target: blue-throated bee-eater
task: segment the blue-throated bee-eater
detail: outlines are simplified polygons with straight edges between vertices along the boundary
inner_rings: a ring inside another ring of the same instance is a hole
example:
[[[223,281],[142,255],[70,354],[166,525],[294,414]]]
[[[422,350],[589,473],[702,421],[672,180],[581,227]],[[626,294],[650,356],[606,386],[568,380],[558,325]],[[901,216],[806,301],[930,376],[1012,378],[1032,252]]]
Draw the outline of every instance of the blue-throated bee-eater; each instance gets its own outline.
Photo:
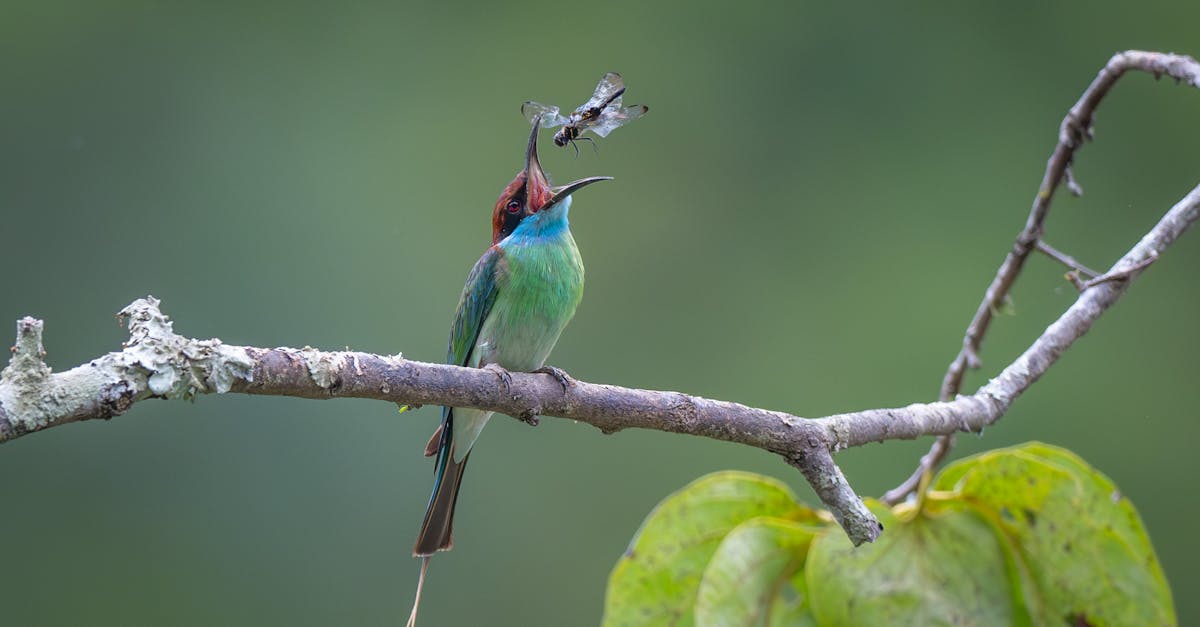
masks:
[[[505,188],[494,206],[492,244],[470,271],[457,308],[449,337],[448,364],[494,369],[505,385],[510,371],[551,373],[566,388],[568,380],[563,372],[543,364],[581,301],[584,281],[584,266],[567,222],[572,193],[585,186],[611,177],[588,177],[560,187],[551,187],[538,159],[537,142],[540,120],[535,119],[525,154],[525,166]],[[418,601],[429,556],[452,547],[452,525],[459,488],[472,446],[493,412],[476,409],[444,407],[441,425],[427,448],[427,455],[436,452],[435,485],[414,549],[414,555],[424,559],[417,594]]]

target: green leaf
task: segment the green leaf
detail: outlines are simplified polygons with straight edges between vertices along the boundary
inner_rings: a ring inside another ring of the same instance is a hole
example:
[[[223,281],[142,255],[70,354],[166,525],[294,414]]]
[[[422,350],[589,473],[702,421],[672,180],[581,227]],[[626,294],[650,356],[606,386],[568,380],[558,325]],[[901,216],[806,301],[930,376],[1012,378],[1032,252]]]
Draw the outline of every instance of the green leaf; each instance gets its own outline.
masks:
[[[817,513],[797,503],[791,490],[779,480],[749,473],[731,471],[716,473],[700,478],[664,500],[650,513],[610,576],[603,623],[607,626],[642,625],[667,625],[684,626],[693,624],[693,607],[702,575],[717,547],[729,532],[744,521],[763,516],[818,523]]]
[[[888,509],[877,503],[867,502],[886,527],[878,542],[855,548],[829,517],[796,504],[789,489],[774,480],[745,473],[718,473],[699,480],[664,500],[649,516],[609,580],[605,625],[718,625],[774,627],[804,625],[1171,625],[1176,622],[1170,591],[1140,517],[1109,479],[1068,451],[1036,442],[967,458],[944,469],[920,502]]]
[[[771,610],[769,627],[816,627],[818,623],[813,615],[809,606],[807,584],[804,571],[800,570],[790,579],[790,587],[781,587],[780,594]]]
[[[805,570],[813,614],[820,625],[1022,625],[1021,614],[1014,612],[1004,551],[991,525],[968,507],[947,508],[939,512],[915,512],[911,520],[900,520],[884,507],[871,502],[872,509],[885,526],[885,533],[874,543],[855,548],[840,530],[832,530],[813,540]]]
[[[695,621],[698,626],[734,627],[747,626],[814,624],[807,607],[807,596],[792,585],[792,579],[803,567],[808,548],[814,536],[821,528],[776,518],[756,518],[739,525],[725,537],[710,560],[701,580],[695,605]]]
[[[1109,479],[1069,451],[1037,442],[967,458],[948,467],[934,483],[934,490],[948,491],[946,498],[968,503],[988,517],[1014,548],[1020,567],[1021,592],[1037,624],[1085,623],[1092,625],[1170,625],[1176,622],[1170,590],[1138,514],[1127,498],[1123,498]]]

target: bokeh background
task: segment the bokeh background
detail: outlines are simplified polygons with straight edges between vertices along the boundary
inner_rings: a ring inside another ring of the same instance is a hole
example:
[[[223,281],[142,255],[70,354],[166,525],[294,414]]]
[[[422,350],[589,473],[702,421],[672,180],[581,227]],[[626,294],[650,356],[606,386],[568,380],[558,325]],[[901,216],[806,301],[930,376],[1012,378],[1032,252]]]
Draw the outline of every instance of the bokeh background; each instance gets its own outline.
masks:
[[[31,314],[45,319],[49,363],[61,370],[118,347],[124,336],[112,315],[134,298],[153,293],[184,334],[245,344],[357,349],[438,361],[466,271],[489,242],[489,208],[520,165],[528,128],[517,107],[526,98],[575,107],[608,69],[626,75],[629,101],[650,104],[649,115],[581,153],[544,147],[542,160],[559,181],[601,173],[617,180],[579,193],[571,220],[588,268],[585,301],[550,361],[583,380],[691,392],[810,416],[932,399],[979,298],[1023,221],[1065,112],[1113,52],[1131,47],[1198,54],[1196,3],[960,3],[945,7],[697,2],[673,9],[656,3],[186,3],[11,0],[0,4],[0,322]],[[439,416],[435,407],[404,415],[384,403],[227,396],[140,404],[117,420],[66,426],[0,446],[0,608],[11,625],[397,625],[406,617],[418,570],[409,551],[430,490],[432,463],[420,453]],[[747,447],[641,430],[606,436],[587,426],[549,418],[538,429],[497,418],[483,436],[465,485],[453,551],[434,560],[422,609],[423,625],[587,625],[599,620],[607,574],[647,511],[664,495],[707,472],[735,467],[779,476],[815,503],[799,474],[775,457]],[[1197,484],[1200,235],[1189,234],[993,429],[961,438],[956,455],[1037,439],[1071,448],[1110,475],[1140,509],[1172,583],[1182,623],[1200,622]],[[1099,111],[1095,142],[1081,152],[1076,169],[1085,197],[1058,196],[1047,239],[1095,267],[1107,267],[1199,179],[1200,92],[1136,74],[1121,82]],[[971,390],[1015,356],[1075,298],[1059,267],[1037,256],[984,346],[985,369],[967,381]],[[929,441],[863,446],[837,458],[860,492],[879,495],[906,475]]]

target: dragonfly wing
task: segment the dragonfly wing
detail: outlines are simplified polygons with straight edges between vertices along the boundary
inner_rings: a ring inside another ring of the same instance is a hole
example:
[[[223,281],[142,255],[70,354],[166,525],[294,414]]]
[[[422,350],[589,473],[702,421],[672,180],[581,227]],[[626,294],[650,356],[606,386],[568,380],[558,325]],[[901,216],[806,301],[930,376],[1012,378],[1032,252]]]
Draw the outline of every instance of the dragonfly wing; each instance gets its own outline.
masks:
[[[648,110],[647,105],[635,105],[618,109],[606,110],[604,115],[595,124],[588,127],[587,130],[590,130],[600,137],[605,137],[612,131],[634,120],[643,116]]]
[[[625,90],[624,82],[620,74],[613,72],[609,72],[604,75],[599,82],[591,98],[575,110],[579,112],[586,111],[590,109],[598,110],[603,109],[621,97]]]
[[[615,94],[619,95],[618,92],[623,92],[625,88],[622,76],[618,73],[614,72],[608,72],[600,80],[594,93],[592,98],[600,98],[603,100],[608,100]]]
[[[544,128],[559,126],[567,122],[559,113],[560,109],[556,106],[551,106],[531,101],[527,101],[521,105],[521,112],[532,125],[534,119],[541,115],[541,126]]]

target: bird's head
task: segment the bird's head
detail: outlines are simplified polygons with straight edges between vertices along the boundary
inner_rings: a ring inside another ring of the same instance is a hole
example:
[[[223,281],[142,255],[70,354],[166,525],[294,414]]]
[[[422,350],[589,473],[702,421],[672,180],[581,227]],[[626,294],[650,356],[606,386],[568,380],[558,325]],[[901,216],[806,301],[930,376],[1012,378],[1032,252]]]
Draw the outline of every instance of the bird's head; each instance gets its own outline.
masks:
[[[525,166],[505,188],[496,203],[493,214],[493,244],[498,243],[512,233],[522,221],[533,216],[544,215],[557,207],[575,191],[592,183],[611,179],[612,177],[589,177],[575,181],[563,186],[551,187],[538,159],[537,140],[540,124],[540,117],[535,119],[526,149]]]

